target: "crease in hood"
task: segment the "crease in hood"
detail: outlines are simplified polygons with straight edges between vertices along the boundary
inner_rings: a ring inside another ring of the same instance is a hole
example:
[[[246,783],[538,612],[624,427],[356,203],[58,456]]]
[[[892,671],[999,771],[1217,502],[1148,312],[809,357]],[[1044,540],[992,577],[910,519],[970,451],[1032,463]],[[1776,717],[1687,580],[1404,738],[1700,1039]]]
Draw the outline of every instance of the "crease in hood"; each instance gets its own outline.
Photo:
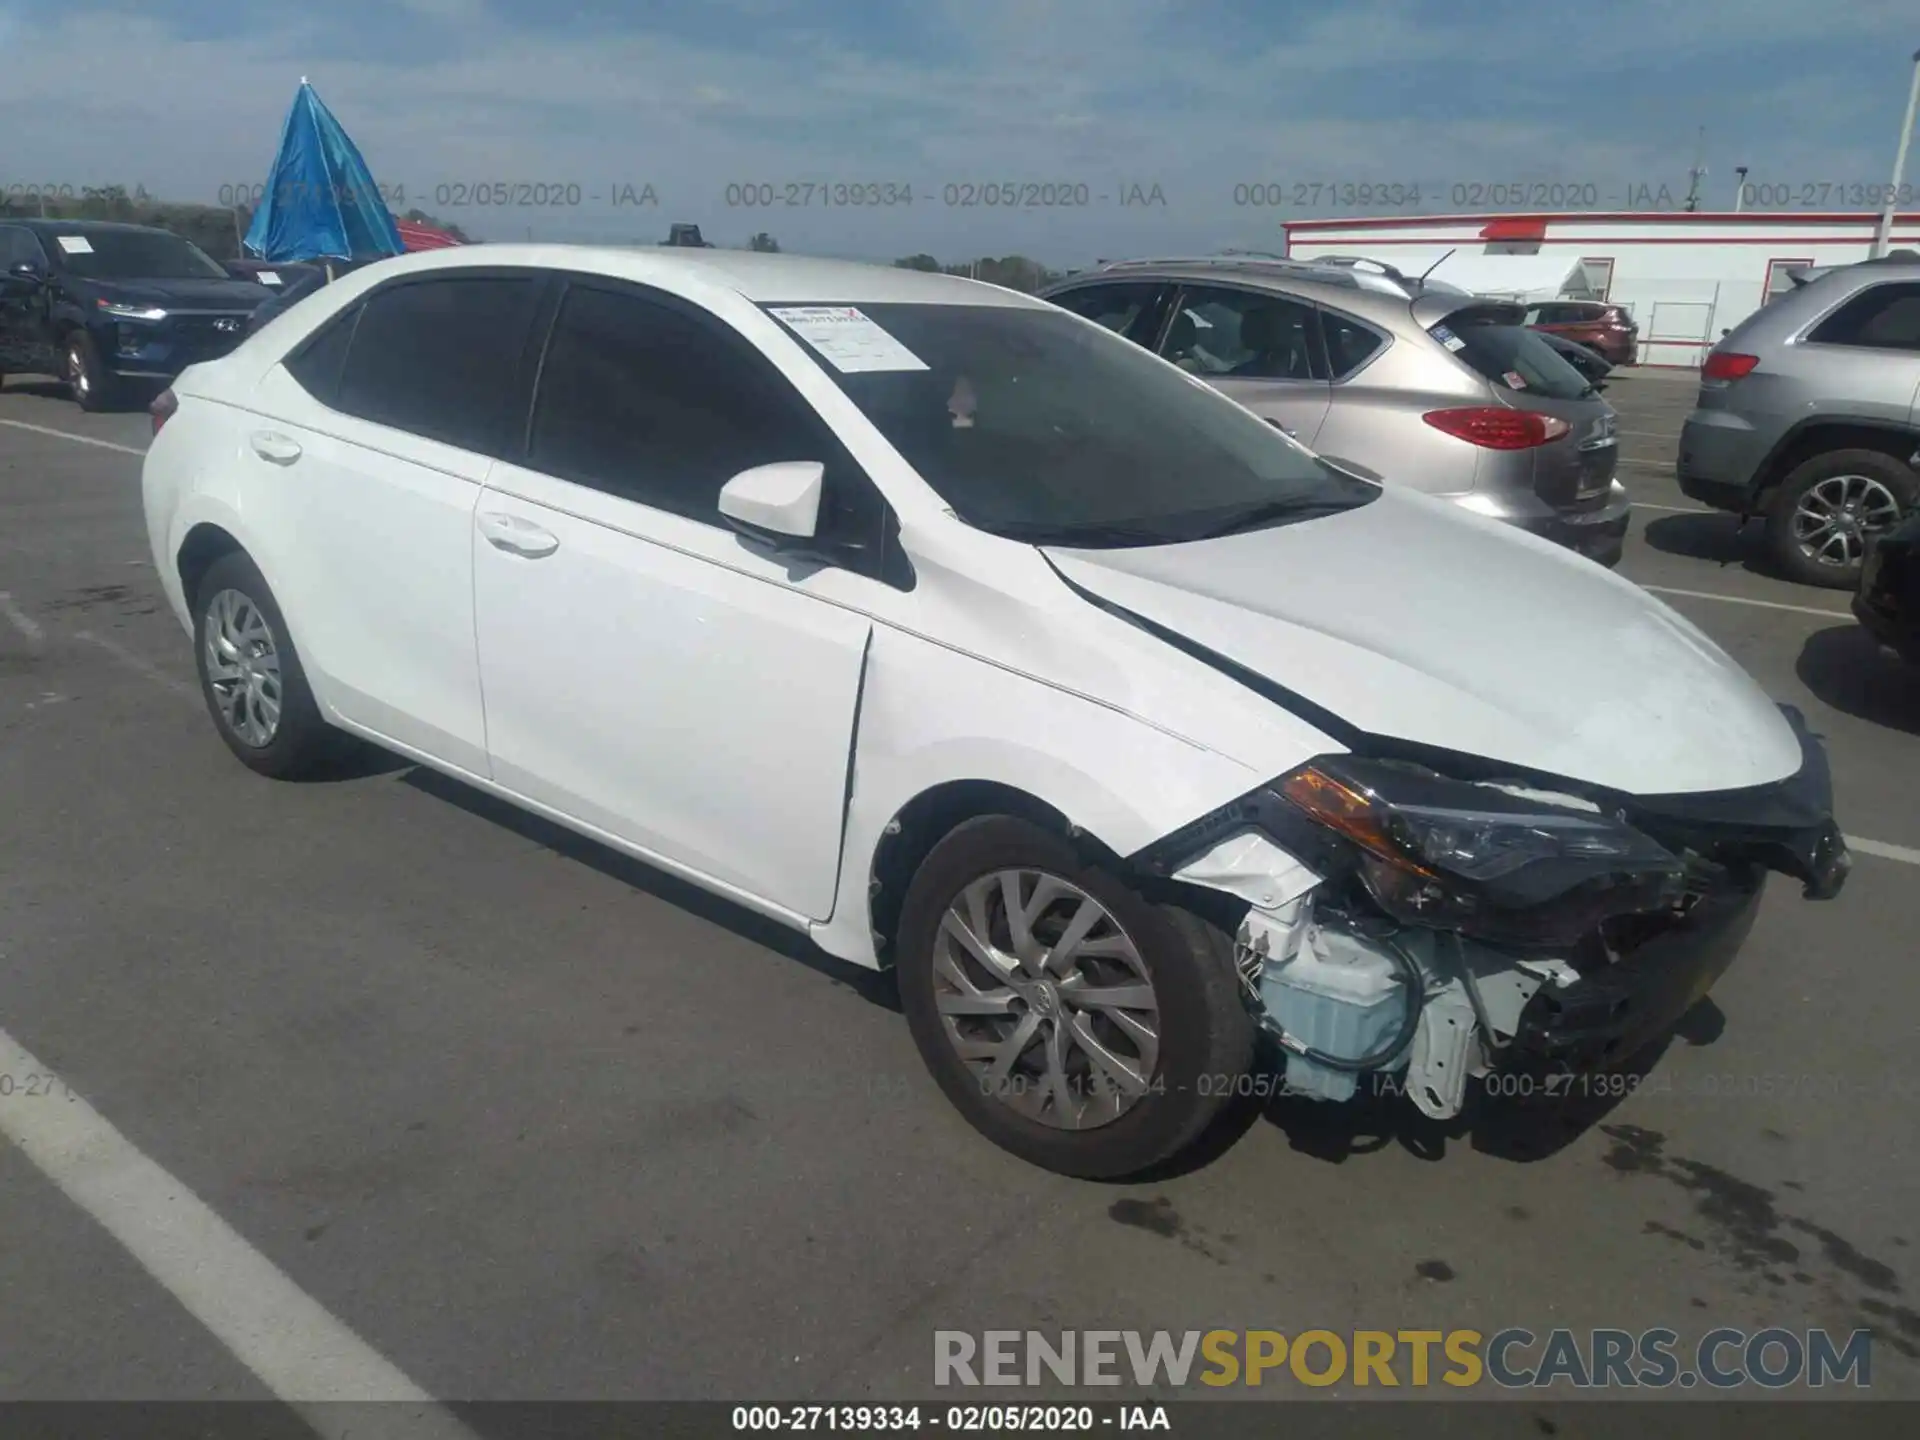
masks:
[[[1083,591],[1240,665],[1356,730],[1640,795],[1732,790],[1776,782],[1796,773],[1804,760],[1798,736],[1778,708],[1736,662],[1694,625],[1640,588],[1573,552],[1427,497],[1388,489],[1369,504],[1325,518],[1177,545],[1098,550],[1042,547],[1064,578]]]

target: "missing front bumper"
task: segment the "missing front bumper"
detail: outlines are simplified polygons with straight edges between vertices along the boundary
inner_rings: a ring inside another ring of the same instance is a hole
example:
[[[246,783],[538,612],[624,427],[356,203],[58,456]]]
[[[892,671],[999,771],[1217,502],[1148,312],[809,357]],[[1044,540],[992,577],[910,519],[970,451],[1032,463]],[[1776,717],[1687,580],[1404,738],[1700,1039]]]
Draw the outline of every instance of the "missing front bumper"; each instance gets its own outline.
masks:
[[[1730,967],[1753,928],[1764,888],[1764,875],[1759,874],[1702,897],[1683,920],[1638,944],[1632,950],[1568,983],[1542,985],[1522,1010],[1517,1031],[1498,1056],[1497,1072],[1538,1075],[1598,1072],[1617,1067],[1667,1035]]]

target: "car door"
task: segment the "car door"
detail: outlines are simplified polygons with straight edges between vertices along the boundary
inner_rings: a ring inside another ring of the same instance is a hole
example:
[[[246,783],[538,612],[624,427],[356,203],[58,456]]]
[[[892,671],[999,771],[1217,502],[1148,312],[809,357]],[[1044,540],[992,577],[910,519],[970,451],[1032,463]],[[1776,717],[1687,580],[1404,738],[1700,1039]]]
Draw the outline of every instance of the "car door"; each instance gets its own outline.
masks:
[[[1312,445],[1326,417],[1331,397],[1328,372],[1315,309],[1305,302],[1267,292],[1220,286],[1180,286],[1159,346],[1162,357],[1202,379],[1305,444]]]
[[[317,689],[344,719],[392,742],[478,776],[487,774],[484,716],[474,629],[472,519],[486,473],[515,430],[510,416],[526,412],[528,341],[545,277],[534,272],[466,269],[399,280],[372,292],[318,331],[261,380],[238,439],[246,486],[242,510],[262,531],[263,562]]]
[[[60,373],[54,333],[50,321],[50,296],[46,255],[33,233],[24,227],[0,225],[0,372]],[[12,275],[13,266],[30,263],[38,268],[39,281]]]
[[[872,622],[844,599],[848,569],[879,571],[885,504],[800,395],[758,351],[711,314],[670,297],[609,280],[569,280],[545,346],[523,461],[494,467],[476,518],[473,541],[479,653],[493,778],[521,796],[764,908],[816,921],[832,913],[857,707]],[[834,564],[778,556],[725,526],[716,507],[721,486],[736,473],[760,464],[799,460],[828,464],[821,542]]]

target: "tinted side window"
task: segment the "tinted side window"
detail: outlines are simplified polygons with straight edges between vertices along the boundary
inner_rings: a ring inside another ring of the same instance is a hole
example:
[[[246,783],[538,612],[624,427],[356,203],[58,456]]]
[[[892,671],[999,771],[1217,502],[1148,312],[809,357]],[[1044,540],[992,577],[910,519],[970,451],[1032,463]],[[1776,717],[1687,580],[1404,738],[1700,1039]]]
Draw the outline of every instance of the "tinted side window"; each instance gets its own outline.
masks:
[[[331,320],[303,342],[284,362],[284,368],[314,398],[331,407],[337,403],[339,381],[361,308],[354,306]],[[276,315],[287,307],[277,296],[263,305],[253,318],[260,324],[262,312],[272,310]]]
[[[575,285],[562,301],[541,369],[527,464],[536,470],[696,520],[719,525],[718,492],[735,474],[755,466],[784,461],[818,461],[828,466],[818,538],[854,567],[877,573],[887,513],[881,498],[826,426],[770,364],[693,315],[629,292]]]
[[[1855,347],[1920,351],[1920,282],[1878,284],[1853,297],[1814,329],[1809,338],[1812,342]]]
[[[540,286],[533,277],[458,277],[411,282],[375,292],[362,306],[339,385],[336,407],[358,417],[485,454],[500,454],[508,436],[521,359]]]
[[[0,226],[0,270],[36,257],[29,253],[28,247],[31,243],[31,236],[21,228]]]
[[[1378,333],[1338,313],[1323,310],[1322,323],[1333,379],[1343,379],[1357,370],[1383,348],[1384,340]]]
[[[1156,302],[1163,287],[1153,282],[1089,286],[1064,293],[1054,298],[1052,302],[1141,344],[1151,344],[1153,336],[1147,333],[1158,310]]]
[[[1182,291],[1161,354],[1188,372],[1211,378],[1247,378],[1324,380],[1328,377],[1315,342],[1313,310],[1304,303],[1268,294],[1193,286]]]

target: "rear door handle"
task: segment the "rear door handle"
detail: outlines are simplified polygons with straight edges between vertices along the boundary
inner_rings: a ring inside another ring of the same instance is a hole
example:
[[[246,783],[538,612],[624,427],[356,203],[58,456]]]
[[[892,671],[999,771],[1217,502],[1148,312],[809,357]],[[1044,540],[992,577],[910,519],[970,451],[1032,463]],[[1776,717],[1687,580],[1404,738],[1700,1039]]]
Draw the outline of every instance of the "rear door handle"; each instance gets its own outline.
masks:
[[[559,546],[558,538],[540,526],[516,516],[499,512],[482,512],[478,518],[479,529],[487,541],[497,549],[528,558],[541,558],[553,553]]]
[[[251,446],[256,454],[272,463],[283,465],[290,465],[302,455],[302,447],[289,437],[276,432],[256,431],[250,437]]]

